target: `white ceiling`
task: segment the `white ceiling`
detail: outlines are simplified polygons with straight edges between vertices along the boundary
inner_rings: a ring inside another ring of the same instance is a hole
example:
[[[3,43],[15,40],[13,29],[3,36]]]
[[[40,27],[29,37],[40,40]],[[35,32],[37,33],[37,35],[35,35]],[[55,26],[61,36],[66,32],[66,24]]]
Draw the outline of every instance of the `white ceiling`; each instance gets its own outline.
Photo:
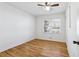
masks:
[[[45,10],[41,7],[37,6],[38,3],[44,4],[44,2],[10,2],[9,4],[14,6],[24,11],[36,16],[38,15],[51,14],[56,13],[60,13],[65,11],[67,6],[67,3],[63,2],[58,2],[56,3],[59,3],[59,6],[55,7],[52,7],[51,11],[49,12]],[[57,2],[49,2],[52,4],[55,3]]]

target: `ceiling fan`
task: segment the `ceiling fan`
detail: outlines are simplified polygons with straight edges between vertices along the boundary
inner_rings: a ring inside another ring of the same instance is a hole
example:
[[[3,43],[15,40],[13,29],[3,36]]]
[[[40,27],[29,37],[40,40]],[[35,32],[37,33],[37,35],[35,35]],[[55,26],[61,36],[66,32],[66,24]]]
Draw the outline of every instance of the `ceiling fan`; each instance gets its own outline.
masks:
[[[45,2],[43,6],[43,4],[37,4],[37,6],[45,7],[46,10],[49,11],[51,7],[55,7],[60,5],[58,3],[54,4],[50,4],[47,2]]]

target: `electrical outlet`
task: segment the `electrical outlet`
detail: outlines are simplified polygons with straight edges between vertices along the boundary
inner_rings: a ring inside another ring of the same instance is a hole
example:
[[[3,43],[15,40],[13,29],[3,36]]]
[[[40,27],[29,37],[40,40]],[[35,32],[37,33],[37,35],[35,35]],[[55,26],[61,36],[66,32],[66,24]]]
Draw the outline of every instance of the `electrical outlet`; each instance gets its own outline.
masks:
[[[49,39],[52,39],[52,37],[49,37]]]

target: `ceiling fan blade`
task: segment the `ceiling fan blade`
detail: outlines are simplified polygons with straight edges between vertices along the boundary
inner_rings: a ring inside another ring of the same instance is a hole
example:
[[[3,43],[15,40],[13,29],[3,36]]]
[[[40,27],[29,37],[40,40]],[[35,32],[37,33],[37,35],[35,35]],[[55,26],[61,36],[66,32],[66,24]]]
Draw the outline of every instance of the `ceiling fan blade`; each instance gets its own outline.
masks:
[[[55,6],[59,6],[59,4],[58,4],[49,5],[52,7]]]
[[[44,6],[45,5],[39,4],[36,5],[40,6]]]

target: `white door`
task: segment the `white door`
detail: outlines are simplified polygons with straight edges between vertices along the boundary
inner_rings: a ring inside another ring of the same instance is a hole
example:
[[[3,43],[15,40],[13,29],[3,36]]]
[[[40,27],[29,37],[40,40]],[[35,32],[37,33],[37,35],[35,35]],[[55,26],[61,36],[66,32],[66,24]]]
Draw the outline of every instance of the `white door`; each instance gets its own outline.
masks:
[[[71,3],[69,3],[69,5],[66,11],[66,27],[67,39],[67,43],[66,41],[68,50],[70,56],[74,57],[79,56],[79,45],[73,43],[73,41],[79,42],[77,41],[79,41],[78,36],[79,38],[79,21],[78,16],[79,18],[78,14],[79,16],[79,3],[75,2]],[[77,25],[78,25],[78,26],[77,27]]]

